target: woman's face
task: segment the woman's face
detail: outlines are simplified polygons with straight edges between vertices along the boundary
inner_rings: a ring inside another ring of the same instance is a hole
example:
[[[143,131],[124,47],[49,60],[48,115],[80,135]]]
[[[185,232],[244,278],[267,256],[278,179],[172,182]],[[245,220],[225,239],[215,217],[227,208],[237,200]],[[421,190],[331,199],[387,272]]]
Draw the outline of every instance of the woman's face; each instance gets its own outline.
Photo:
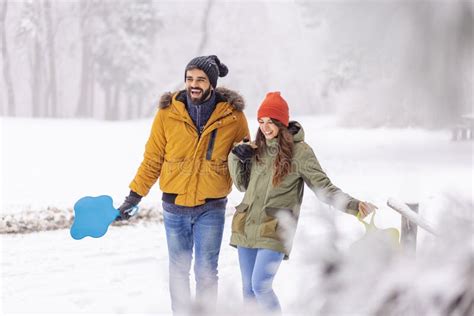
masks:
[[[258,118],[259,126],[259,127],[261,131],[264,135],[266,139],[271,139],[276,138],[279,132],[279,129],[272,120],[271,118],[267,117],[263,117],[259,119]]]

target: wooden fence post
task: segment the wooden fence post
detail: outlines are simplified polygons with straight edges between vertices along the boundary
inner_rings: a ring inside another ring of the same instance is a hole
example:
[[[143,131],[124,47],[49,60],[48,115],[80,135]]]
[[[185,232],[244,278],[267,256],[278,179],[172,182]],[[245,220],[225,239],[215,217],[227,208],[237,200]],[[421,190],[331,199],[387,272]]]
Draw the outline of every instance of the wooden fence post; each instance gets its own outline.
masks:
[[[417,225],[404,216],[401,216],[401,235],[400,239],[401,245],[403,250],[414,254],[416,253],[417,233]],[[419,203],[406,203],[409,208],[416,213],[418,213]]]

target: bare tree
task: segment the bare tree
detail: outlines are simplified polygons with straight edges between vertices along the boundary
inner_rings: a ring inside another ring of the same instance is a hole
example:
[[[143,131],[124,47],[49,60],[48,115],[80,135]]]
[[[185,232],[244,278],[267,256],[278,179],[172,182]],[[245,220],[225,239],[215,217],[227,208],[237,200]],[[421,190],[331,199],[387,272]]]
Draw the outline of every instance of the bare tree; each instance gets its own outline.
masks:
[[[92,53],[91,49],[92,43],[91,43],[93,35],[90,28],[91,21],[94,15],[93,8],[93,2],[89,0],[83,0],[79,2],[79,24],[81,48],[81,71],[79,87],[79,95],[76,107],[75,115],[79,117],[93,117],[94,95],[94,66]]]
[[[149,93],[152,82],[150,71],[150,65],[153,61],[153,55],[149,48],[154,46],[155,35],[161,24],[157,14],[157,9],[151,0],[139,0],[132,2],[123,1],[113,2],[103,2],[97,7],[98,13],[101,17],[99,32],[100,41],[94,46],[93,56],[97,70],[97,81],[104,92],[105,100],[105,119],[112,120],[123,118],[130,118],[133,112],[141,113],[141,104],[133,104],[133,98],[137,101],[143,100],[141,96]],[[125,107],[130,107],[125,110],[122,102],[125,96]]]
[[[45,103],[45,91],[46,75],[44,50],[45,52],[44,41],[44,28],[42,16],[42,3],[38,1],[36,2],[25,2],[18,22],[17,37],[20,47],[25,48],[29,64],[31,77],[30,81],[31,95],[31,115],[34,117],[46,116],[47,114]]]
[[[8,0],[3,0],[0,15],[0,33],[2,45],[3,72],[6,87],[7,95],[7,108],[4,110],[6,115],[11,116],[15,116],[15,98],[13,84],[11,76],[10,65],[10,61],[8,49],[7,44],[6,19],[8,6]],[[1,107],[0,111],[2,111]]]
[[[44,88],[43,86],[45,81],[44,79],[45,75],[44,68],[44,59],[42,54],[43,50],[43,44],[41,40],[40,36],[42,32],[42,27],[39,23],[39,17],[41,9],[41,3],[37,2],[32,4],[33,11],[35,15],[34,17],[37,21],[35,33],[32,33],[33,37],[32,54],[30,61],[31,68],[32,72],[32,81],[31,85],[32,91],[32,97],[33,117],[45,116],[46,114],[44,110],[44,103],[42,102],[43,98],[41,98]]]
[[[48,116],[57,117],[59,113],[57,107],[57,92],[56,69],[55,39],[53,33],[51,10],[52,12],[51,4],[50,0],[44,0],[44,7],[45,30],[48,59],[49,81],[45,97],[46,99],[45,105],[47,106],[46,112]]]

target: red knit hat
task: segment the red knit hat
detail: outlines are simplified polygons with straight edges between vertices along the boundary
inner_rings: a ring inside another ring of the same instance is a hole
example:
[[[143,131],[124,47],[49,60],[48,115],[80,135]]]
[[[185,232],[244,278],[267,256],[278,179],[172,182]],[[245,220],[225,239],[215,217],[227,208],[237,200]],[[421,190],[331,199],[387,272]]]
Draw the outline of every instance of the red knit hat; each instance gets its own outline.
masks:
[[[266,96],[258,110],[257,117],[259,119],[263,117],[269,117],[275,119],[279,121],[287,127],[289,123],[289,108],[287,103],[281,96],[279,91],[276,92],[269,92]]]

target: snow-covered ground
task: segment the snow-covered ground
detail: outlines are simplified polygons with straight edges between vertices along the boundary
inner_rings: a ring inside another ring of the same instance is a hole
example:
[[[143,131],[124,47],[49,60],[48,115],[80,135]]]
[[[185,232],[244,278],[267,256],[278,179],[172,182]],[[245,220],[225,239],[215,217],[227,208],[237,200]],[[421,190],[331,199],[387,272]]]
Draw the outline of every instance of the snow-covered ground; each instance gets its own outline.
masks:
[[[141,222],[134,226],[111,227],[106,235],[99,239],[72,240],[67,229],[37,233],[0,235],[1,247],[1,301],[3,313],[73,313],[77,312],[100,313],[171,313],[168,290],[167,253],[163,224],[158,220]],[[307,135],[306,140],[314,149],[321,164],[335,184],[357,198],[374,202],[380,208],[376,216],[376,225],[380,227],[400,227],[400,217],[386,206],[387,198],[394,197],[405,202],[420,203],[420,214],[437,226],[457,211],[452,201],[473,207],[473,142],[452,142],[448,131],[428,131],[416,129],[345,129],[336,126],[334,117],[299,117]],[[108,122],[76,120],[41,120],[0,118],[1,179],[0,186],[0,215],[23,213],[28,210],[41,211],[48,207],[71,208],[75,201],[85,195],[111,195],[117,207],[128,192],[128,185],[138,167],[152,119],[133,122]],[[331,257],[329,247],[333,242],[342,253],[363,235],[365,229],[351,216],[331,210],[317,201],[314,195],[307,189],[291,259],[283,263],[273,285],[285,312],[300,313],[311,288],[318,294],[318,278],[312,274],[308,259]],[[230,216],[243,195],[235,190],[229,196],[228,213],[220,262],[220,304],[235,307],[240,303],[240,277],[236,251],[228,245],[230,234]],[[159,189],[157,184],[141,204],[146,207],[154,206],[161,210]],[[436,239],[419,229],[418,244],[420,253],[436,244]],[[347,303],[355,316],[365,314],[361,306]],[[322,306],[324,298],[315,295],[312,310],[324,310],[314,306]],[[252,133],[256,132],[256,119],[248,118]],[[467,247],[473,249],[472,232]],[[472,209],[468,209],[469,215],[472,221]]]

